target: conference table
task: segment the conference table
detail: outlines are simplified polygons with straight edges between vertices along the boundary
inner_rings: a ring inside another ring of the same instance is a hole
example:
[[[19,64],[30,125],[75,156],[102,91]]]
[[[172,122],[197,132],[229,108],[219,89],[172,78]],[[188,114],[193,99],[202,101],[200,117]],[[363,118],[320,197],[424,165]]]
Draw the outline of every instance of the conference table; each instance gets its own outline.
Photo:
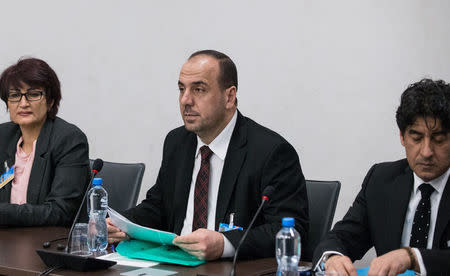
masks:
[[[47,241],[64,237],[68,234],[68,229],[64,227],[23,227],[21,228],[0,228],[0,275],[36,275],[47,269],[47,268],[35,251],[42,248],[42,244]],[[232,261],[228,260],[221,260],[217,261],[209,262],[196,267],[188,267],[176,265],[164,264],[159,264],[151,268],[177,272],[179,276],[190,275],[229,275],[232,267]],[[236,269],[236,275],[245,275],[249,276],[254,275],[274,275],[276,270],[276,262],[275,258],[265,258],[262,259],[238,261]],[[122,273],[134,270],[139,268],[119,265],[114,265],[108,269],[89,272],[88,275],[119,275]],[[86,275],[86,273],[60,269],[55,271],[50,275]],[[56,243],[54,243],[49,250],[56,250]]]

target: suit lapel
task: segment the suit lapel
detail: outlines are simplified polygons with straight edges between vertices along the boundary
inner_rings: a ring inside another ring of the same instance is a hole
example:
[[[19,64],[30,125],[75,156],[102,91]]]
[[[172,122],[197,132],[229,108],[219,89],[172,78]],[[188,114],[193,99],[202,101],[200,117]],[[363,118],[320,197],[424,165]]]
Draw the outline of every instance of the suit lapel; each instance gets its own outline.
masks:
[[[15,163],[15,155],[17,147],[18,140],[19,140],[21,136],[21,132],[19,127],[17,124],[17,130],[13,137],[9,142],[6,149],[6,159],[2,161],[0,165],[1,167],[0,174],[4,172],[4,161],[6,161],[8,166],[8,167],[12,167]],[[12,181],[9,183],[0,190],[0,202],[10,202],[10,198]]]
[[[9,167],[12,167],[15,163],[15,155],[17,147],[18,140],[19,140],[21,136],[21,132],[19,127],[17,124],[17,130],[15,134],[14,133],[14,138],[9,141],[6,152],[7,157],[6,161],[7,161]],[[3,164],[0,165],[3,167]]]
[[[177,173],[175,187],[175,194],[178,199],[177,202],[174,202],[175,206],[174,220],[174,233],[180,234],[183,226],[186,213],[187,206],[190,189],[195,158],[195,151],[197,147],[197,142],[196,135],[192,133],[189,133],[185,143],[184,143],[177,149],[180,153],[178,168],[174,168]]]
[[[217,201],[215,224],[215,229],[217,230],[220,222],[223,221],[228,207],[230,203],[232,194],[242,165],[245,159],[247,150],[245,146],[247,139],[247,126],[244,117],[238,111],[238,116],[235,128],[232,135],[228,148],[221,177]]]
[[[414,183],[413,176],[411,169],[407,166],[403,174],[399,175],[394,182],[393,185],[392,193],[388,193],[387,196],[389,197],[390,207],[386,214],[391,214],[388,216],[392,219],[388,220],[389,225],[386,225],[386,229],[390,229],[392,234],[387,238],[391,240],[390,244],[395,248],[400,248],[403,229],[405,218],[409,203],[410,198]]]
[[[448,179],[441,198],[439,206],[438,211],[436,222],[434,235],[433,244],[432,248],[440,248],[440,242],[442,235],[445,230],[445,229],[449,223],[450,217],[450,176],[449,179]]]
[[[31,170],[28,187],[27,196],[27,203],[37,203],[38,201],[41,185],[45,170],[45,166],[47,162],[48,155],[46,155],[48,149],[53,126],[53,120],[47,119],[42,128],[36,143],[36,148],[33,165]]]

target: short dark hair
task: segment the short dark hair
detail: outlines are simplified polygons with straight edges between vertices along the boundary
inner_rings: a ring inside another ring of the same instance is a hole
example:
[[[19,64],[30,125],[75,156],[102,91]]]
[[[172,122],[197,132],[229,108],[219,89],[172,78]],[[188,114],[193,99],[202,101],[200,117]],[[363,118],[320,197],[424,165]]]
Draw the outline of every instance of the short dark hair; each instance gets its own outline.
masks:
[[[440,120],[443,131],[449,132],[450,128],[450,85],[442,80],[438,80],[434,81],[430,79],[423,79],[418,82],[412,84],[402,93],[400,105],[397,110],[396,115],[396,121],[402,135],[403,135],[407,127],[413,125],[418,117],[424,118],[428,117]]]
[[[237,71],[236,66],[229,56],[225,54],[215,50],[203,50],[195,52],[188,58],[191,59],[196,56],[205,55],[211,57],[215,59],[219,62],[219,66],[220,72],[219,71],[218,81],[219,85],[222,90],[226,89],[232,86],[235,86],[237,91],[238,86],[238,82]]]
[[[6,104],[8,109],[8,98],[10,86],[21,87],[21,82],[25,83],[30,86],[36,86],[44,88],[46,93],[46,98],[49,108],[46,115],[51,119],[55,119],[57,114],[61,97],[60,81],[54,71],[45,61],[35,58],[21,58],[17,63],[7,68],[0,76],[0,97]],[[49,105],[53,102],[52,106]]]

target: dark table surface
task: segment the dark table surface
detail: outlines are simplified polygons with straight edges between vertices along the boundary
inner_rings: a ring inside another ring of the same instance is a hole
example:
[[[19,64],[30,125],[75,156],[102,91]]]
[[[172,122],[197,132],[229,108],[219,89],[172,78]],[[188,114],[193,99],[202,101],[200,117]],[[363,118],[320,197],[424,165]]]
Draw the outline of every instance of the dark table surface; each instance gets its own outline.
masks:
[[[47,241],[62,237],[67,234],[68,229],[63,227],[26,227],[22,228],[0,228],[0,274],[11,275],[35,275],[47,269],[45,265],[36,253],[36,249],[43,249],[42,244]],[[232,267],[232,262],[228,260],[220,260],[211,262],[195,267],[187,267],[176,265],[160,264],[152,268],[169,270],[178,272],[178,275],[195,275],[199,274],[210,275],[229,275]],[[238,261],[236,272],[237,275],[274,275],[276,268],[276,262],[275,258],[260,259],[247,261]],[[86,273],[66,270],[57,270],[51,275],[120,275],[120,273],[136,269],[138,269],[134,267],[116,265],[104,270]],[[51,248],[56,248],[56,243],[53,243]]]

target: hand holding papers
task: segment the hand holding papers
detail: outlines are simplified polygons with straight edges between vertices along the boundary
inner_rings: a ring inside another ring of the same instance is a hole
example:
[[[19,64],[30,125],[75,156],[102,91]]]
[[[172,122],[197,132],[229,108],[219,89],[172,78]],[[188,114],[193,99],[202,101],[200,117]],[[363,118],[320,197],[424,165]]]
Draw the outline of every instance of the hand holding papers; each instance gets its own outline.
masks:
[[[123,256],[160,262],[172,263],[190,266],[196,266],[205,262],[200,260],[193,256],[187,253],[178,247],[171,244],[173,240],[176,236],[176,234],[141,226],[130,221],[109,207],[108,211],[112,223],[133,239],[128,241],[122,241],[116,248],[117,252]]]
[[[130,221],[114,210],[108,207],[108,213],[113,224],[119,228],[129,236],[134,239],[152,242],[160,244],[172,244],[173,239],[176,237],[176,234],[168,232],[158,230],[138,225]]]

